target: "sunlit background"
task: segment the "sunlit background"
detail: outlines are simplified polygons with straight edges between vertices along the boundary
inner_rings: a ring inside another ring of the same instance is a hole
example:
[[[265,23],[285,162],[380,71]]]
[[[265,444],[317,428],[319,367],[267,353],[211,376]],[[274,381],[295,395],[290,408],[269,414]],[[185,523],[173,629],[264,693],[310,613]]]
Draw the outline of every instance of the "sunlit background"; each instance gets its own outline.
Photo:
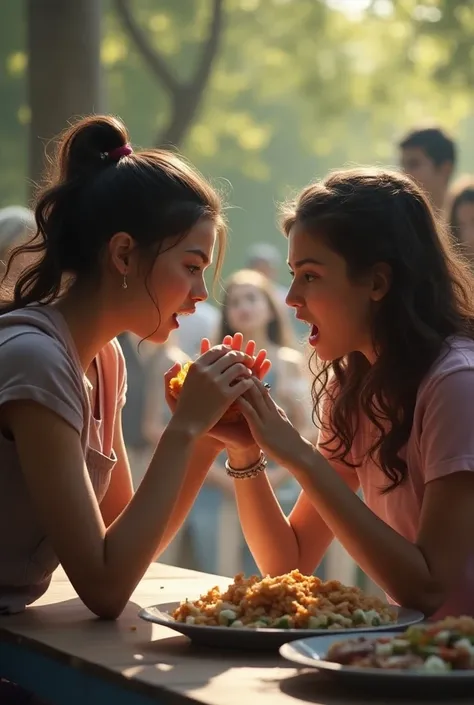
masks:
[[[94,105],[121,116],[129,127],[134,145],[174,144],[226,192],[232,236],[226,270],[231,271],[243,263],[247,245],[254,239],[274,242],[284,252],[285,244],[276,227],[277,202],[315,177],[324,175],[331,168],[356,163],[397,164],[396,140],[406,128],[425,123],[438,123],[453,133],[459,144],[458,172],[472,171],[474,162],[473,86],[474,82],[474,3],[470,0],[277,0],[119,0],[80,0],[69,4],[75,25],[65,32],[94,34],[100,21],[102,77]],[[1,110],[0,115],[0,205],[27,203],[29,195],[28,176],[36,180],[39,174],[29,172],[28,148],[31,107],[28,95],[29,44],[41,28],[27,30],[28,2],[3,2],[0,11]],[[37,0],[44,22],[58,23],[58,2]],[[71,81],[76,82],[77,52],[61,51],[60,60],[64,67],[70,66]],[[62,99],[58,92],[54,104],[36,106],[38,110],[56,112]],[[84,5],[81,23],[71,6]],[[80,98],[82,85],[75,85]],[[282,266],[282,282],[287,278]]]

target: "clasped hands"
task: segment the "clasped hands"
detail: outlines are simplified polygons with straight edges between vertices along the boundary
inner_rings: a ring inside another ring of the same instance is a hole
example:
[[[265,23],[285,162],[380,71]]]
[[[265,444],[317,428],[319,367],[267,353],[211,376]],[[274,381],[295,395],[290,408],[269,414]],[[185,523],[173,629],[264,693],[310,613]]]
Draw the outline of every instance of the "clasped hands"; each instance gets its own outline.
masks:
[[[203,339],[201,346],[201,355],[192,366],[184,382],[182,392],[177,402],[169,392],[169,381],[181,370],[178,362],[165,375],[166,400],[172,412],[178,415],[181,405],[194,408],[194,417],[196,417],[196,403],[200,403],[199,429],[231,451],[245,451],[255,445],[281,465],[287,465],[299,444],[307,444],[288,419],[285,413],[273,400],[269,390],[262,381],[271,367],[265,350],[256,351],[255,341],[249,341],[243,350],[243,337],[239,332],[233,336],[226,336],[221,346],[211,347],[209,340]],[[230,390],[235,390],[232,396],[217,395],[216,373],[213,377],[210,370],[222,366],[218,375],[220,384],[227,375],[227,389],[233,374]],[[222,416],[232,403],[241,411],[241,417],[234,422],[221,421]],[[191,417],[188,411],[189,423],[197,423]],[[235,354],[235,362],[229,358]],[[196,369],[191,376],[191,371],[196,365]],[[227,363],[223,362],[227,355]],[[217,410],[218,416],[213,418]]]

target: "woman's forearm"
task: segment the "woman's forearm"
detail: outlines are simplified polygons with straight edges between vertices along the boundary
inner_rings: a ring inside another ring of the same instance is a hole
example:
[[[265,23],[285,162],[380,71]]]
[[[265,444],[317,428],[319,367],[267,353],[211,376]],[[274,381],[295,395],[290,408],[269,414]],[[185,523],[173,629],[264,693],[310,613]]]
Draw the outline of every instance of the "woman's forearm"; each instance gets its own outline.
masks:
[[[192,437],[185,431],[169,426],[161,438],[146,474],[132,499],[126,508],[107,530],[105,542],[105,568],[104,577],[110,593],[110,608],[112,615],[119,613],[155,555],[158,547],[164,547],[180,526],[218,449]]]
[[[164,551],[175,536],[185,521],[200,490],[219,453],[223,450],[223,444],[209,437],[204,437],[196,442],[177,501],[172,512],[162,539],[155,554],[156,559]]]
[[[404,606],[419,609],[428,615],[436,611],[443,599],[441,588],[432,577],[427,563],[421,550],[376,516],[333,470],[327,460],[315,450],[311,451],[307,446],[302,450],[299,458],[289,467],[323,520],[356,562],[376,583],[396,601]]]
[[[239,517],[245,539],[254,558],[262,574],[279,575],[297,567],[299,554],[297,540],[288,518],[284,514],[275,496],[269,480],[265,473],[261,473],[259,477],[243,480],[235,480],[235,491]]]
[[[299,529],[296,516],[294,522],[284,515],[265,472],[254,478],[241,480],[236,479],[234,485],[239,516],[245,539],[262,574],[281,575],[296,568],[307,574],[311,574],[322,558],[332,538],[325,526],[319,533],[316,526],[311,552],[301,550],[298,533]],[[229,462],[233,467],[240,468],[248,466],[259,458],[259,450],[242,454],[233,454],[229,451]]]

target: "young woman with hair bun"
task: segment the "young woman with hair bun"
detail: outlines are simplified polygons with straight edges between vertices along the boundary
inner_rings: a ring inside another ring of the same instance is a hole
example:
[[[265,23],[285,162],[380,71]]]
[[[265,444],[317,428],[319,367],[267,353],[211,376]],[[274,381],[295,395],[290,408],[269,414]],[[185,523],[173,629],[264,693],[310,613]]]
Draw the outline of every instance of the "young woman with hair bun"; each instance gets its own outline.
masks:
[[[126,394],[126,370],[116,336],[126,331],[161,344],[179,324],[179,314],[192,313],[197,303],[207,297],[203,274],[213,259],[216,242],[219,267],[226,238],[219,195],[189,164],[171,152],[156,150],[133,152],[125,126],[114,117],[92,116],[72,125],[62,136],[50,180],[38,198],[35,212],[37,235],[19,250],[19,255],[33,255],[32,263],[17,279],[12,298],[2,305],[0,320],[0,614],[21,611],[47,590],[53,572],[60,562],[82,600],[91,611],[104,618],[117,618],[151,561],[165,548],[183,521],[214,458],[238,431],[213,427],[234,400],[249,388],[251,373],[263,375],[267,366],[263,354],[256,357],[223,345],[207,350],[193,365],[172,418],[159,441],[144,478],[134,495],[123,438],[121,416]],[[180,367],[176,364],[167,374],[168,382]]]

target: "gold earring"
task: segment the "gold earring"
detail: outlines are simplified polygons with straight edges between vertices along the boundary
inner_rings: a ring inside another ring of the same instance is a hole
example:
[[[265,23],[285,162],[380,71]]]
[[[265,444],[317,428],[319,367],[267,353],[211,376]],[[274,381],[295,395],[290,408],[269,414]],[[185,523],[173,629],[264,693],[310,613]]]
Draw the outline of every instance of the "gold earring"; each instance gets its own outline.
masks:
[[[128,274],[124,273],[123,278],[122,287],[123,289],[127,289],[128,287],[127,279],[127,275]]]

